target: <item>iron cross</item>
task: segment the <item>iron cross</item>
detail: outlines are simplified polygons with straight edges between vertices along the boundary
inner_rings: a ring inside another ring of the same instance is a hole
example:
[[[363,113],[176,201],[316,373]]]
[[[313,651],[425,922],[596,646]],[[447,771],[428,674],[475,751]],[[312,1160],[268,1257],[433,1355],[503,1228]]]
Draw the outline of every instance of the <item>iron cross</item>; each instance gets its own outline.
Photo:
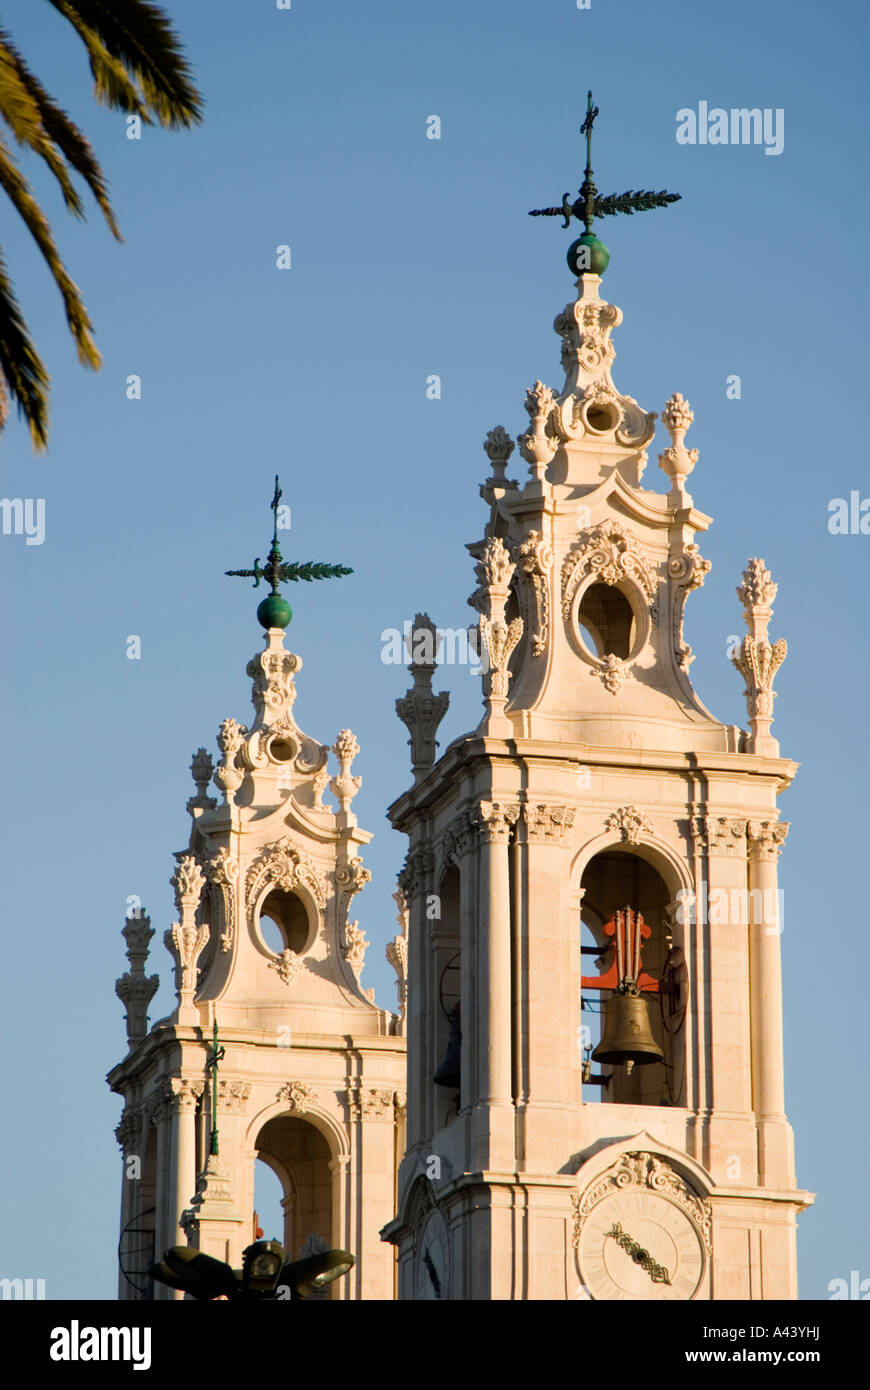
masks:
[[[681,195],[664,192],[631,191],[618,195],[599,195],[593,177],[591,162],[591,143],[593,123],[599,112],[599,107],[593,105],[592,91],[587,93],[587,111],[579,133],[586,135],[587,157],[583,183],[579,190],[579,197],[572,203],[568,193],[563,194],[562,206],[532,210],[529,215],[536,216],[564,216],[564,227],[568,227],[572,216],[584,222],[585,233],[590,233],[595,218],[622,213],[630,215],[634,212],[662,207],[679,200]]]
[[[276,474],[274,495],[270,506],[274,513],[273,534],[271,546],[266,563],[261,567],[257,556],[252,569],[243,569],[224,572],[229,576],[254,578],[254,588],[258,587],[261,578],[270,584],[272,593],[278,595],[278,585],[285,582],[302,580],[309,581],[343,576],[353,573],[352,569],[342,566],[317,562],[293,563],[284,562],[278,545],[278,511],[280,500],[283,494]]]

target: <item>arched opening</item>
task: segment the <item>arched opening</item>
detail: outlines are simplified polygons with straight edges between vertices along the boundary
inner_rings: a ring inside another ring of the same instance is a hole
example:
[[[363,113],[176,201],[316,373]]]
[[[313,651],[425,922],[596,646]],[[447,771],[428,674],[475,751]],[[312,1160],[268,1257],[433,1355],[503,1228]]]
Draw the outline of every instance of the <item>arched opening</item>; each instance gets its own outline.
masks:
[[[601,658],[612,655],[621,660],[629,659],[636,641],[637,623],[633,609],[627,597],[616,585],[597,582],[589,586],[582,595],[578,610],[578,622],[584,642],[596,657]]]
[[[155,1230],[157,1211],[157,1132],[151,1127],[145,1142],[138,1181],[128,1176],[126,1160],[124,1166],[124,1180],[134,1191],[132,1208],[121,1234],[118,1252],[121,1275],[119,1294],[120,1300],[152,1301],[155,1296],[155,1283],[145,1272],[156,1259],[156,1243]]]
[[[273,889],[268,893],[261,906],[259,916],[259,928],[262,939],[270,950],[279,955],[286,949],[302,955],[307,946],[310,933],[310,921],[305,905],[295,893],[279,889]]]
[[[254,1186],[254,1225],[263,1231],[262,1237],[258,1237],[254,1228],[251,1239],[275,1240],[284,1245],[285,1210],[283,1205],[284,1191],[281,1179],[275,1170],[259,1156],[255,1163]]]
[[[604,930],[617,913],[629,907],[649,927],[649,936],[640,940],[641,980],[645,976],[658,983],[659,989],[641,989],[652,1040],[664,1053],[664,1060],[630,1066],[592,1061],[591,1074],[607,1081],[607,1085],[584,1084],[584,1100],[628,1104],[677,1105],[683,1103],[684,1059],[682,1019],[675,1006],[681,1002],[671,987],[683,992],[682,1007],[685,1003],[685,980],[675,986],[677,957],[670,934],[668,908],[671,896],[660,873],[638,854],[614,847],[595,856],[584,871],[581,915],[582,975],[588,980],[607,975],[614,983],[618,970],[615,937]],[[609,1002],[616,998],[616,988],[597,989],[589,985],[582,989],[581,1027],[588,1060],[601,1039]]]
[[[434,966],[430,1068],[435,1098],[434,1128],[439,1129],[452,1122],[458,1114],[461,1102],[459,1071],[461,1056],[461,961],[460,938],[460,872],[451,864],[443,876],[438,897],[440,916],[435,923],[433,961]]]
[[[274,1117],[261,1128],[256,1141],[257,1158],[272,1171],[280,1188],[280,1195],[276,1194],[275,1185],[261,1177],[259,1194],[268,1205],[257,1209],[266,1238],[271,1238],[274,1232],[266,1227],[263,1216],[274,1226],[277,1216],[274,1200],[275,1195],[283,1215],[278,1237],[291,1259],[297,1259],[321,1242],[324,1249],[340,1245],[334,1230],[333,1176],[329,1167],[332,1156],[327,1140],[315,1126],[299,1116],[286,1114]]]

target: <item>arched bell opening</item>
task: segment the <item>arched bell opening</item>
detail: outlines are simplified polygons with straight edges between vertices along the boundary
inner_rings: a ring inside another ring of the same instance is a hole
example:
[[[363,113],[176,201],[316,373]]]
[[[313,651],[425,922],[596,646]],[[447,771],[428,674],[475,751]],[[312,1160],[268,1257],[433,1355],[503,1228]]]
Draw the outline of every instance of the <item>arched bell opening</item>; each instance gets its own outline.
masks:
[[[670,937],[668,907],[672,895],[658,870],[638,854],[613,847],[593,857],[582,876],[581,940],[582,952],[581,1024],[584,1044],[584,1100],[629,1104],[674,1105],[683,1104],[685,977],[681,954]]]
[[[577,612],[577,620],[581,636],[592,655],[599,659],[612,655],[623,661],[635,654],[639,628],[636,614],[628,596],[620,586],[595,581],[582,592]]]
[[[445,870],[435,904],[441,915],[433,920],[433,968],[429,1073],[432,1083],[434,1106],[434,1129],[443,1128],[457,1117],[461,1103],[461,1065],[462,1043],[461,1003],[460,894],[460,871],[452,865]]]
[[[260,1161],[255,1167],[255,1208],[266,1239],[278,1237],[290,1259],[298,1259],[318,1249],[334,1248],[342,1245],[335,1228],[337,1205],[334,1192],[335,1177],[329,1168],[333,1155],[327,1140],[320,1130],[302,1117],[286,1114],[272,1117],[260,1130],[255,1141],[256,1158]],[[271,1171],[280,1187],[259,1172],[263,1164]],[[278,1220],[277,1209],[282,1211],[279,1230],[272,1230]],[[263,1200],[263,1210],[256,1204]]]
[[[291,891],[273,888],[265,896],[259,908],[257,921],[259,933],[263,943],[270,952],[280,956],[286,948],[299,955],[303,954],[310,944],[312,922],[305,904],[299,896]]]

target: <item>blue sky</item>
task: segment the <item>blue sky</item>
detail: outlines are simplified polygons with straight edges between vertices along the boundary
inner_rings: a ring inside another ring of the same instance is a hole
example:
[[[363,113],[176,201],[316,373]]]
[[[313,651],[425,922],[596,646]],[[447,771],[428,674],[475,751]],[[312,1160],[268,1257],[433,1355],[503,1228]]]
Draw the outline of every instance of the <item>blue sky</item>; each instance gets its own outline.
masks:
[[[247,660],[260,645],[253,590],[222,572],[266,553],[272,476],[279,471],[293,515],[289,555],[351,564],[354,576],[289,594],[296,612],[288,644],[304,657],[296,716],[322,742],[348,724],[360,739],[358,819],[377,834],[365,857],[374,875],[357,912],[372,943],[364,980],[390,1006],[396,991],[382,948],[395,931],[392,891],[405,846],[383,813],[410,779],[406,732],[392,706],[409,684],[404,668],[382,664],[380,634],[426,608],[441,627],[467,625],[473,573],[465,545],[482,534],[486,431],[524,428],[523,391],[536,378],[562,385],[552,319],[572,294],[560,222],[526,217],[582,180],[580,125],[589,85],[600,107],[593,157],[599,189],[668,188],[683,194],[675,207],[599,226],[612,252],[605,292],[624,312],[614,379],[650,410],[681,390],[696,412],[689,443],[702,451],[690,485],[696,504],[716,520],[701,546],[714,568],[686,615],[696,689],[722,721],[744,723],[742,683],[725,656],[729,637],[743,629],[735,588],[749,555],[764,555],[780,587],[771,634],[789,638],[773,730],[802,769],[781,807],[792,828],[782,862],[787,1092],[801,1184],[819,1195],[799,1226],[801,1296],[825,1299],[831,1279],[870,1276],[866,1205],[852,1194],[866,1166],[866,718],[869,537],[828,533],[829,500],[870,491],[863,426],[866,362],[866,15],[859,4],[735,3],[718,7],[562,0],[421,4],[311,0],[169,4],[208,107],[201,129],[127,139],[123,115],[95,108],[82,47],[49,5],[6,0],[2,20],[50,90],[89,133],[103,162],[127,242],[116,245],[96,214],[76,225],[41,171],[26,164],[94,321],[105,365],[97,375],[79,368],[53,283],[10,211],[1,240],[22,304],[53,377],[51,451],[38,459],[14,420],[0,442],[3,496],[45,499],[45,543],[0,535],[5,639],[4,964],[0,1000],[6,1124],[0,1241],[4,1275],[49,1277],[48,1296],[114,1297],[120,1163],[112,1130],[120,1110],[103,1077],[124,1052],[124,1021],[112,984],[126,966],[120,934],[128,895],[139,894],[158,930],[150,966],[162,975],[152,1019],[172,1008],[170,961],[159,940],[172,919],[171,852],[186,844],[190,756],[227,715],[248,720]],[[783,109],[784,151],[771,158],[761,146],[678,145],[676,112],[699,105]],[[441,746],[478,722],[480,687],[461,666],[438,673],[452,697]],[[292,270],[276,270],[276,246],[291,246]],[[141,636],[142,660],[126,659],[128,635]],[[428,115],[441,116],[442,139],[426,139]],[[141,376],[141,401],[125,398],[129,375]],[[725,398],[730,373],[741,376],[741,400]],[[442,377],[441,400],[426,399],[429,375]],[[34,1266],[49,1241],[52,1269]]]

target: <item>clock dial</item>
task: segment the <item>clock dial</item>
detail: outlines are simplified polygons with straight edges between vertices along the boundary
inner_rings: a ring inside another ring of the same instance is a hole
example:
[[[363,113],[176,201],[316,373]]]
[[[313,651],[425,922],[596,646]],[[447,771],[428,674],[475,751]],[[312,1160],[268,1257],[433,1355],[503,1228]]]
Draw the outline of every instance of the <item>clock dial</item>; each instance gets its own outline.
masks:
[[[581,1278],[594,1298],[602,1300],[688,1300],[695,1296],[705,1272],[706,1254],[702,1238],[695,1224],[681,1208],[667,1198],[647,1189],[619,1191],[601,1200],[591,1211],[583,1224],[578,1251]]]

